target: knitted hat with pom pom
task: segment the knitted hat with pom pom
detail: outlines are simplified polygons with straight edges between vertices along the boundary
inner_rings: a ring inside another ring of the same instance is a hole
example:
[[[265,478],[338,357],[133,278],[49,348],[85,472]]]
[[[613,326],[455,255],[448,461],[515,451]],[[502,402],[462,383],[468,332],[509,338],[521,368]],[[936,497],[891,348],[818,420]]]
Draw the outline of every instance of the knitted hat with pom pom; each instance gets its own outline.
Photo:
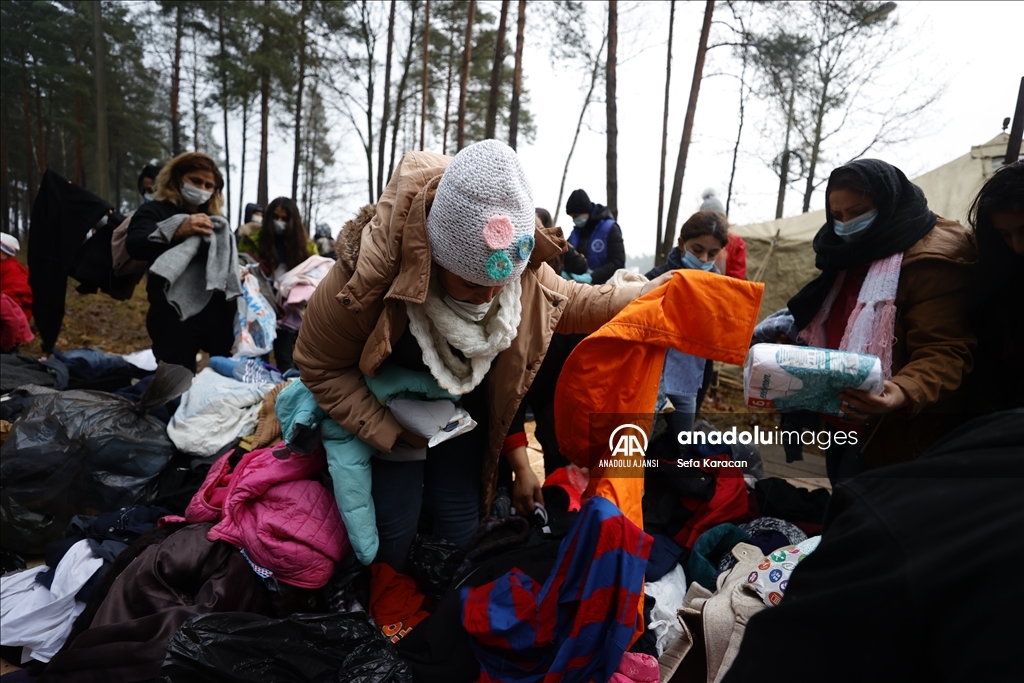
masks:
[[[515,151],[503,143],[493,140],[486,140],[466,147],[455,156],[443,173],[427,218],[427,230],[434,262],[467,281],[487,287],[507,284],[519,278],[525,269],[534,246],[535,214],[531,188]]]
[[[706,210],[718,212],[724,215],[726,213],[725,208],[721,200],[718,198],[716,190],[709,188],[702,193],[703,202],[700,207],[700,210]]]

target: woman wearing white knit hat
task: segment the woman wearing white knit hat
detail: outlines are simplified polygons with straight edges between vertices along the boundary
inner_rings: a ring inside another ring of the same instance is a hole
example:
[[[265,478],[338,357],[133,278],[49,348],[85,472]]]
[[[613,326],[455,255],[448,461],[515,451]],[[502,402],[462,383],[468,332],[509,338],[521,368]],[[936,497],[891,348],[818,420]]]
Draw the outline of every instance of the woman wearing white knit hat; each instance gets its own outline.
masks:
[[[406,153],[376,206],[366,208],[344,227],[337,243],[338,262],[316,291],[307,308],[294,356],[303,380],[332,419],[380,452],[390,453],[398,443],[424,447],[426,440],[404,429],[386,406],[382,406],[367,389],[363,376],[374,376],[384,361],[411,370],[429,370],[441,388],[459,396],[479,427],[430,449],[426,460],[400,463],[373,457],[373,492],[380,546],[377,558],[401,570],[415,533],[422,505],[426,505],[437,535],[465,547],[476,531],[482,509],[487,509],[493,497],[498,462],[512,419],[543,358],[553,333],[591,333],[642,293],[661,285],[662,279],[642,285],[593,287],[563,280],[545,262],[565,249],[560,230],[540,228],[535,217],[532,191],[515,151],[492,139],[466,147],[454,158],[426,152]],[[527,463],[524,447],[506,453],[516,477],[516,506],[528,510],[539,497],[540,485]]]

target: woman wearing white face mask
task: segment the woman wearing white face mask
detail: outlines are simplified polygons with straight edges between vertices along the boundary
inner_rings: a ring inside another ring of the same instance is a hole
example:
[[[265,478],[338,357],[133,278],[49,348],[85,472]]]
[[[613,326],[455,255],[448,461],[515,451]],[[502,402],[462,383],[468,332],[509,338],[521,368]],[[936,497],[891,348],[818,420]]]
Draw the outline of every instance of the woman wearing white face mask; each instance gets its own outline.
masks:
[[[310,238],[297,206],[290,198],[278,197],[268,205],[259,230],[253,234],[242,238],[239,242],[239,252],[248,253],[260,262],[262,270],[267,277],[275,278],[300,264],[310,256],[320,255],[316,245]]]
[[[665,264],[655,267],[646,274],[647,279],[652,279],[672,270],[683,269],[697,269],[721,274],[714,262],[728,242],[728,222],[726,216],[716,211],[702,210],[693,214],[681,227],[677,246],[669,253]],[[675,409],[670,418],[670,427],[673,432],[690,431],[694,423],[698,398],[709,361],[671,349],[667,352],[662,380],[665,392]]]
[[[290,198],[279,197],[270,202],[258,230],[239,240],[239,251],[249,254],[259,262],[264,276],[268,279],[276,294],[282,275],[313,256],[320,255],[316,243],[310,239],[297,206]],[[292,354],[300,321],[296,313],[278,322],[277,335],[274,344],[274,363],[283,372],[293,367]]]
[[[877,396],[851,389],[841,392],[843,419],[825,418],[836,429],[860,431],[856,445],[834,446],[827,451],[827,469],[833,482],[870,467],[915,458],[952,422],[941,415],[953,409],[949,399],[971,367],[975,341],[966,320],[966,287],[977,252],[964,226],[937,216],[928,207],[923,192],[896,168],[882,161],[861,159],[833,171],[826,190],[827,221],[812,241],[820,274],[788,302],[801,341],[813,346],[872,354],[881,358],[885,384],[883,393]]]
[[[132,258],[148,262],[151,266],[163,254],[191,236],[211,236],[216,228],[212,217],[222,222],[223,178],[215,162],[203,153],[186,153],[175,158],[162,168],[156,179],[153,200],[146,202],[133,214],[125,241],[126,250]],[[195,371],[197,353],[202,349],[213,355],[229,355],[234,340],[233,325],[236,312],[235,301],[227,301],[223,292],[215,292],[203,309],[199,313],[182,320],[178,310],[168,302],[165,290],[167,283],[163,278],[150,274],[147,279],[147,290],[150,306],[147,316],[147,329],[152,341],[154,354],[158,360],[185,366]],[[186,214],[169,239],[155,239],[164,221]]]

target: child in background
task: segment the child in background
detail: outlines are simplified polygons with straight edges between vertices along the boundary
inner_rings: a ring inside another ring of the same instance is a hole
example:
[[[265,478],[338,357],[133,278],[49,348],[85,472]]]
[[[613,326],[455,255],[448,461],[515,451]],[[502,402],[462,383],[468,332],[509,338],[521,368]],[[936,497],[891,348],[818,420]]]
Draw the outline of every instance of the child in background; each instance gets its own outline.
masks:
[[[2,335],[0,346],[4,352],[14,350],[19,344],[31,341],[34,337],[28,325],[32,315],[32,292],[28,280],[28,269],[15,258],[20,248],[20,242],[14,236],[7,233],[0,233],[0,292],[2,292]]]

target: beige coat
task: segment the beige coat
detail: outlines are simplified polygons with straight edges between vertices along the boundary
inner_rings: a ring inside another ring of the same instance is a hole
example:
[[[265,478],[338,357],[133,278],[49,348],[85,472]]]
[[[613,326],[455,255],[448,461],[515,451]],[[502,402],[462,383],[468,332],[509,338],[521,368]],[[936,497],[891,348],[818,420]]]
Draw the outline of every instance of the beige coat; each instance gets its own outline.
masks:
[[[451,158],[431,153],[413,152],[404,156],[375,209],[368,207],[344,228],[337,243],[338,261],[310,300],[293,354],[303,381],[316,397],[319,404],[338,423],[375,448],[389,453],[403,429],[387,408],[379,403],[365,385],[364,375],[373,377],[407,327],[406,302],[423,303],[431,276],[431,253],[425,222],[440,178]],[[640,294],[643,285],[597,287],[566,281],[544,263],[566,249],[560,230],[537,228],[535,248],[522,278],[522,318],[512,346],[498,355],[484,381],[489,410],[488,448],[482,468],[485,509],[492,500],[500,448],[513,418],[544,357],[553,333],[592,333]]]

